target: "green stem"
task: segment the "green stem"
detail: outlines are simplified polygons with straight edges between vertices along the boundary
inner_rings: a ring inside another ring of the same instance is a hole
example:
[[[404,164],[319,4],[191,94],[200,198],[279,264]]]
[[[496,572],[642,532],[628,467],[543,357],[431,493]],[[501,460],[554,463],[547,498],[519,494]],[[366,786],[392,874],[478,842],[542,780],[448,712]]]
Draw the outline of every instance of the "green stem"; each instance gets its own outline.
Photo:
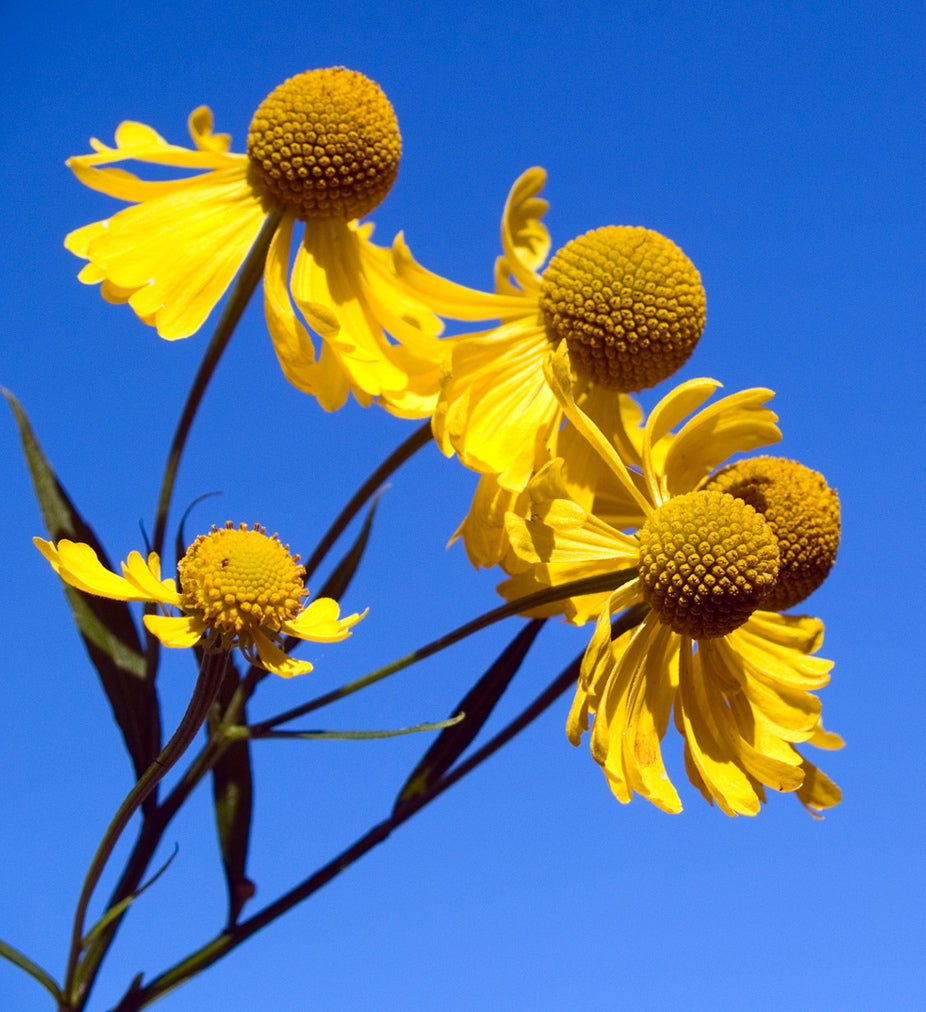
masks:
[[[219,723],[186,772],[163,801],[149,812],[145,812],[139,833],[119,880],[108,902],[108,909],[112,909],[136,893],[168,825],[193,791],[219,760],[227,747],[235,740],[233,729],[240,724],[243,707],[253,688],[253,678],[249,676],[240,682]],[[124,912],[112,920],[100,933],[100,937],[85,955],[81,965],[81,971],[86,980],[94,977],[120,925]]]
[[[370,475],[343,508],[318,544],[310,558],[305,562],[306,580],[308,581],[332,546],[364,505],[377,491],[392,473],[422,447],[431,441],[431,424],[428,420],[402,442]]]
[[[281,211],[273,211],[268,216],[256,241],[249,252],[190,389],[171,444],[165,468],[157,507],[152,549],[161,556],[164,543],[168,512],[180,461],[190,430],[206,389],[243,313],[263,274],[267,252],[282,215]]]
[[[209,654],[202,667],[188,707],[175,733],[123,801],[105,833],[90,864],[76,907],[62,1000],[59,1005],[60,1012],[72,1012],[83,1007],[100,959],[94,957],[86,964],[81,964],[81,954],[84,948],[84,926],[89,902],[115,846],[128,823],[145,799],[183,754],[204,722],[224,676],[227,654]],[[93,967],[93,974],[85,973],[86,967]],[[102,932],[95,945],[108,933]]]
[[[386,819],[377,824],[345,850],[302,882],[251,917],[220,933],[204,946],[145,986],[131,989],[113,1012],[135,1012],[146,1007],[226,955],[252,935],[309,897],[385,839],[398,827],[450,787],[484,762],[538,717],[576,682],[582,659],[580,653],[528,707],[482,747],[437,781],[423,794],[410,799]],[[645,604],[630,609],[613,623],[612,638],[617,637],[640,623],[648,608]]]
[[[407,655],[315,699],[262,722],[251,726],[252,733],[258,738],[278,726],[343,698],[418,662],[499,621],[564,598],[614,590],[635,577],[635,568],[622,571],[592,576],[540,591],[508,603],[490,611]]]

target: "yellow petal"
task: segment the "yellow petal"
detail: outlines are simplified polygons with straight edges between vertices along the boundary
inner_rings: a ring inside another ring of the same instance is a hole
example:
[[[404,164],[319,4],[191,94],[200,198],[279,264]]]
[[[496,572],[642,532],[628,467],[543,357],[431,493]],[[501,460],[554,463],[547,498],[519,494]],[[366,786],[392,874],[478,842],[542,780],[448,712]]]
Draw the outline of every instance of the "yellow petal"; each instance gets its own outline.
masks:
[[[624,463],[607,437],[579,406],[574,396],[573,381],[566,342],[562,341],[553,355],[547,356],[544,366],[545,374],[550,387],[560,406],[570,421],[592,445],[613,474],[623,491],[632,502],[636,503],[642,516],[648,516],[653,507],[642,492],[637,488]]]
[[[760,807],[760,799],[749,778],[738,763],[730,741],[725,739],[718,726],[716,717],[717,699],[712,700],[701,666],[693,657],[684,637],[680,657],[679,686],[676,713],[680,714],[684,734],[691,758],[707,788],[721,809],[728,815],[744,814],[756,815]]]
[[[153,596],[131,582],[105,568],[100,561],[95,551],[88,545],[63,539],[58,543],[57,548],[51,543],[39,538],[33,538],[34,543],[66,583],[89,594],[116,600],[153,602],[162,600],[161,596]]]
[[[289,656],[258,629],[251,634],[261,665],[270,672],[287,678],[307,673],[314,669],[310,662],[297,660]]]
[[[173,648],[188,648],[197,644],[206,630],[205,623],[199,618],[191,616],[177,616],[145,615],[143,619],[146,628],[166,646]]]
[[[537,197],[546,182],[546,173],[541,167],[534,167],[525,171],[513,184],[505,204],[502,221],[502,242],[504,255],[496,265],[496,275],[511,275],[525,292],[539,292],[540,282],[537,272],[547,259],[551,245],[548,231],[540,220],[548,208],[548,202]]]
[[[317,358],[311,337],[296,315],[289,297],[289,255],[295,218],[291,213],[284,215],[272,240],[265,265],[264,278],[264,308],[268,327],[278,360],[286,378],[297,388],[316,397],[324,410],[331,411],[339,409],[345,402],[350,388],[345,373],[331,353]],[[325,307],[320,307],[328,315],[322,323],[335,332],[339,325],[333,313]]]
[[[434,421],[435,437],[444,453],[449,454],[455,450],[465,465],[480,472],[497,474],[500,485],[512,491],[521,491],[538,461],[547,461],[550,440],[562,415],[543,375],[543,362],[551,347],[542,329],[532,318],[522,318],[487,334],[459,340],[452,351],[449,374],[443,387]]]
[[[536,307],[536,299],[519,292],[511,294],[501,295],[483,292],[453,283],[425,269],[415,261],[401,231],[395,238],[392,248],[393,259],[397,273],[410,292],[434,313],[457,320],[508,320],[519,317]]]
[[[666,454],[664,465],[664,491],[669,496],[683,494],[690,491],[717,466],[736,453],[744,452],[780,441],[781,433],[776,424],[777,415],[764,405],[774,395],[771,390],[757,388],[742,391],[724,398],[697,413],[679,432]]]
[[[283,623],[282,630],[289,635],[302,639],[318,642],[337,642],[346,638],[351,634],[351,630],[367,613],[369,609],[339,619],[339,607],[336,601],[329,598],[319,598],[309,604],[294,621]]]
[[[143,593],[149,595],[146,600],[157,601],[164,604],[180,606],[180,598],[173,580],[160,580],[160,560],[156,553],[150,553],[146,561],[137,551],[132,551],[122,566],[123,576]]]
[[[74,234],[72,245],[98,268],[113,285],[134,290],[128,301],[143,320],[154,322],[161,336],[169,340],[184,337],[197,331],[230,284],[254,242],[266,216],[260,201],[247,184],[244,169],[204,176],[196,186],[125,209],[106,222],[89,239],[86,229]]]

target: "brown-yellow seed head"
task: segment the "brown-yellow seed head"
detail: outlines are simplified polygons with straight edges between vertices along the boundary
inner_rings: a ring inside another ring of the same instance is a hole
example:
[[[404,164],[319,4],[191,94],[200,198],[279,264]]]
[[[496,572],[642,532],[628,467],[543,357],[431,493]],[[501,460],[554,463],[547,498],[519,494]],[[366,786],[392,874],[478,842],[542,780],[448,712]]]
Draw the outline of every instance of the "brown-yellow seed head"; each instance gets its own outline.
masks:
[[[247,151],[257,178],[275,198],[302,219],[332,219],[348,221],[365,216],[382,202],[396,179],[401,152],[401,138],[394,110],[380,87],[362,74],[340,67],[307,71],[284,82],[263,101],[254,116],[249,129]]]
[[[262,628],[272,635],[280,630],[282,623],[293,619],[301,612],[303,598],[307,593],[304,584],[304,568],[274,534],[271,538],[258,524],[251,530],[243,524],[236,528],[229,522],[224,529],[215,528],[208,534],[197,537],[178,564],[183,610],[202,618],[208,628],[221,636],[226,648],[235,638],[242,637],[246,645],[250,631]]]
[[[762,605],[769,610],[783,611],[800,603],[823,583],[834,563],[839,545],[841,525],[839,500],[836,491],[830,488],[822,475],[793,460],[764,456],[738,462],[728,466],[709,479],[703,487],[728,493],[746,502],[763,515],[778,540],[780,556],[780,566],[776,584]]]
[[[623,394],[652,387],[677,371],[687,361],[705,328],[706,296],[698,271],[674,242],[656,232],[641,227],[609,226],[591,231],[567,244],[554,256],[543,273],[540,303],[551,341],[566,340],[571,360],[578,373]]]
[[[765,607],[765,596],[774,585],[779,566],[778,541],[760,514],[740,499],[719,491],[697,491],[670,499],[650,516],[638,533],[640,544],[639,574],[643,597],[664,624],[676,632],[701,640],[726,635],[742,625],[757,608]]]

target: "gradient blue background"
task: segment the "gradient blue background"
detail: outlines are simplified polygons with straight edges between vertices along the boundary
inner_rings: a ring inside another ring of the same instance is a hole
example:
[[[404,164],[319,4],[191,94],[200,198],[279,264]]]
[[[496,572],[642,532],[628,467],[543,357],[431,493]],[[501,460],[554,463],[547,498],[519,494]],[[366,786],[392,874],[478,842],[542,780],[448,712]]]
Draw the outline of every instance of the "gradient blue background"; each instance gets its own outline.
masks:
[[[666,744],[687,808],[672,818],[641,799],[618,805],[588,753],[564,739],[565,698],[510,746],[308,902],[158,1005],[167,1012],[271,1009],[858,1008],[926,1006],[923,981],[923,493],[924,17],[919,3],[357,3],[98,3],[89,5],[5,3],[0,14],[0,78],[5,151],[0,163],[2,382],[23,401],[51,462],[115,558],[141,546],[139,523],[150,529],[166,444],[209,332],[172,344],[74,279],[81,263],[61,246],[67,231],[115,212],[117,203],[81,187],[62,164],[131,117],[184,144],[188,111],[205,102],[241,151],[253,109],[283,79],[305,69],[345,63],[379,81],[397,109],[406,147],[398,184],[374,217],[381,243],[403,228],[414,253],[431,268],[468,284],[489,286],[502,204],[512,180],[531,164],[546,166],[554,246],[600,224],[645,224],[674,238],[700,268],[708,294],[708,329],[681,377],[716,376],[728,390],[770,385],[786,437],[778,450],[822,471],[843,497],[844,541],[833,576],[806,606],[828,625],[824,654],[838,663],[823,696],[825,723],[848,740],[843,752],[819,755],[846,798],[822,823],[812,820],[792,797],[774,795],[757,819],[727,819],[682,782],[679,742]],[[10,415],[0,421],[3,604],[0,661],[0,935],[60,976],[79,882],[104,827],[130,785],[129,767],[54,577],[29,541],[42,527]],[[326,414],[282,380],[257,306],[251,308],[210,389],[185,458],[175,503],[220,490],[193,513],[191,530],[230,520],[260,521],[305,555],[346,496],[411,427],[375,409]],[[372,547],[344,606],[372,608],[351,642],[313,653],[318,671],[302,681],[267,680],[254,716],[270,715],[375,667],[494,605],[495,573],[476,574],[447,538],[467,507],[474,477],[430,446],[396,476],[382,503]],[[252,872],[262,906],[384,816],[429,736],[370,743],[258,742]],[[206,787],[167,832],[163,854],[180,845],[172,867],[133,909],[97,987],[92,1007],[108,1009],[139,970],[151,977],[212,936],[225,912]],[[401,726],[443,717],[518,625],[510,623],[317,716],[330,728]],[[589,630],[548,627],[490,726],[510,718],[584,645]],[[189,656],[168,651],[161,676],[166,728],[179,719],[195,674]],[[16,1012],[52,1006],[35,982],[0,964],[0,1007]]]

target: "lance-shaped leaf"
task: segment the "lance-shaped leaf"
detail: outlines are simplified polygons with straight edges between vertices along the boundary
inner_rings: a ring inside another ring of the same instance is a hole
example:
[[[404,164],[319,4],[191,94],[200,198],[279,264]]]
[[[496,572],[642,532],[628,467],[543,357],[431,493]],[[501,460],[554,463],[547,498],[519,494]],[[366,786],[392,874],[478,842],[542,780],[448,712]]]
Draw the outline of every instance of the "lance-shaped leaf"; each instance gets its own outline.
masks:
[[[452,766],[477,735],[517,671],[545,620],[535,619],[524,626],[486,672],[454,709],[453,714],[464,713],[462,720],[441,732],[412,772],[399,794],[393,810],[393,817],[399,815],[405,806],[426,793]]]
[[[354,576],[366,549],[379,499],[378,494],[372,502],[368,511],[360,532],[351,547],[341,560],[319,593],[312,596],[329,597],[339,600],[346,591]]]
[[[136,776],[140,777],[160,751],[160,721],[158,700],[153,684],[146,679],[145,656],[128,603],[89,595],[65,585],[64,590],[80,633],[92,662],[96,669],[131,758]],[[50,538],[56,542],[63,538],[91,545],[106,568],[112,567],[100,542],[74,506],[44,455],[21,405],[9,391],[3,390],[16,419],[25,455],[45,525]],[[153,794],[146,804],[156,802]]]
[[[252,817],[252,771],[248,739],[241,739],[227,746],[212,769],[212,786],[216,823],[228,894],[228,926],[234,926],[246,901],[255,894],[255,884],[246,876],[246,868]],[[240,685],[241,680],[233,660],[229,658],[225,676],[209,717],[208,728],[211,734],[220,722]],[[242,723],[246,720],[243,704],[240,719]]]

